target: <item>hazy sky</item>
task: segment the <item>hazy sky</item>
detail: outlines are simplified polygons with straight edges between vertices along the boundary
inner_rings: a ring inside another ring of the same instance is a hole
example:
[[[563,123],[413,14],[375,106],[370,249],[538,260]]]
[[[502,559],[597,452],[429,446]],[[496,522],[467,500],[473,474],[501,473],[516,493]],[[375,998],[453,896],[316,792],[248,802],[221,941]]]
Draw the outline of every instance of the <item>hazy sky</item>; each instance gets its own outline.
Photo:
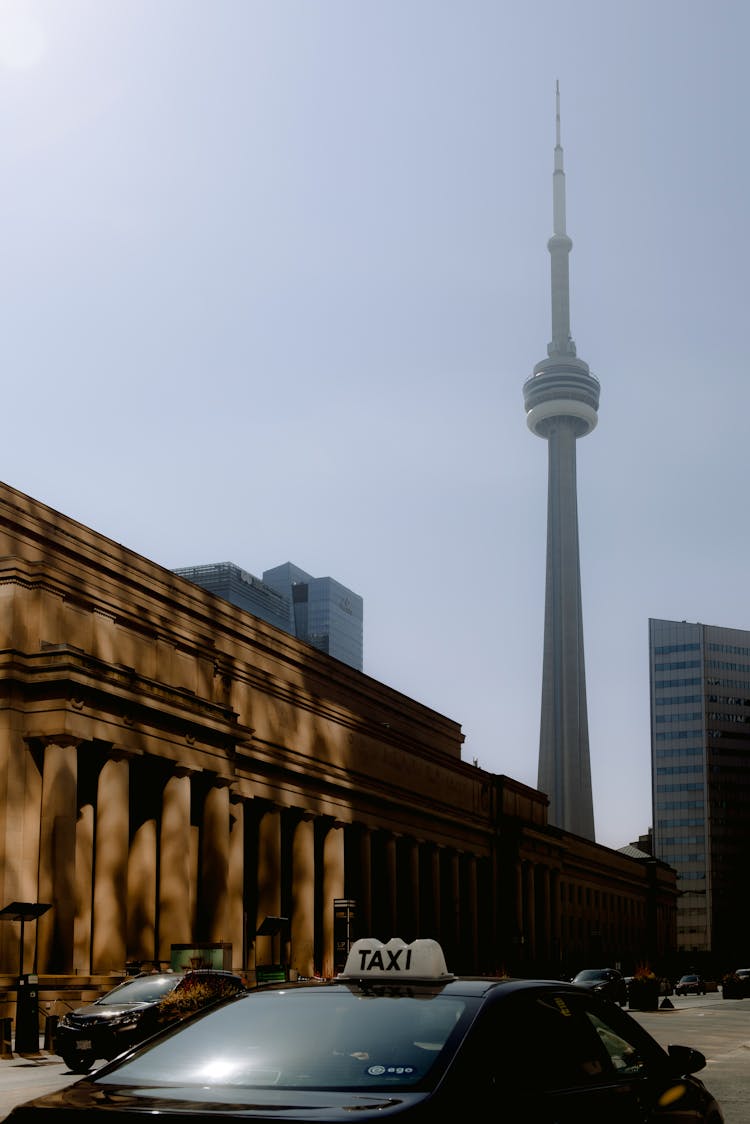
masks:
[[[578,351],[601,381],[599,427],[578,446],[580,536],[594,805],[598,841],[621,847],[651,825],[647,624],[650,615],[748,629],[749,205],[748,199],[750,6],[743,0],[569,0],[0,0],[0,356],[5,402],[0,478],[166,567],[229,560],[256,574],[290,559],[316,576],[332,575],[365,598],[365,672],[461,723],[465,759],[535,786],[542,665],[547,449],[526,427],[521,387],[550,339],[549,285],[555,81],[560,79],[571,255],[571,320]]]

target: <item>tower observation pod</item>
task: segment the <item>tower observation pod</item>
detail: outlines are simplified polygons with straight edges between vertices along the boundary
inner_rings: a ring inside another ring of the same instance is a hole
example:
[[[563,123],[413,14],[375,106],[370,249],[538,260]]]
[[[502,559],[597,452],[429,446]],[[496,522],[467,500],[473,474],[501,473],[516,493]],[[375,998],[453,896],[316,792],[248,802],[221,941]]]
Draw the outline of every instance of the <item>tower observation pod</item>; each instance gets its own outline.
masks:
[[[551,264],[552,335],[547,357],[538,363],[523,387],[527,423],[532,432],[548,441],[548,498],[545,614],[538,786],[550,798],[549,821],[560,828],[593,840],[594,830],[584,658],[576,480],[576,441],[596,427],[600,384],[578,356],[570,331],[569,282],[569,255],[573,244],[566,231],[565,180],[560,132],[559,82],[556,89],[556,138],[553,179],[553,233],[548,242]]]

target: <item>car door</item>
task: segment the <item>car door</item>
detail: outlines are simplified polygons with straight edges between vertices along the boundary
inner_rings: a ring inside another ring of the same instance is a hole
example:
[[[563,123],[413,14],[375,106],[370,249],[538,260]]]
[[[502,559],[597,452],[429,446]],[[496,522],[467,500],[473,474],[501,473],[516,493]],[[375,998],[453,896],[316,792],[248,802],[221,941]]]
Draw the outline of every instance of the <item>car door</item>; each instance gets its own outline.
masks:
[[[477,1057],[483,1055],[495,1105],[488,1118],[502,1119],[505,1112],[527,1124],[641,1124],[652,1121],[672,1124],[700,1120],[687,1088],[683,1093],[667,1073],[665,1056],[640,1027],[614,1006],[586,994],[527,989],[516,993],[495,1006],[481,1031],[487,1038]],[[669,1091],[673,1086],[679,1090],[670,1101]]]
[[[671,1047],[675,1054],[671,1062],[658,1045],[634,1019],[608,1004],[598,1003],[594,1000],[582,1004],[582,1013],[594,1029],[608,1055],[616,1080],[623,1090],[628,1089],[628,1097],[639,1109],[639,1120],[656,1124],[692,1124],[717,1118],[711,1115],[711,1098],[699,1084],[675,1071],[677,1049],[682,1050],[685,1056],[694,1053],[688,1049]],[[690,1059],[686,1056],[681,1060],[690,1067]]]
[[[610,1124],[644,1124],[641,1109],[629,1082],[624,1083],[619,1079],[603,1042],[585,1013],[589,996],[569,996],[547,992],[538,996],[525,1006],[522,1019],[528,1037],[544,1047],[544,1065],[536,1076],[539,1119],[550,1124],[591,1124],[604,1121]]]

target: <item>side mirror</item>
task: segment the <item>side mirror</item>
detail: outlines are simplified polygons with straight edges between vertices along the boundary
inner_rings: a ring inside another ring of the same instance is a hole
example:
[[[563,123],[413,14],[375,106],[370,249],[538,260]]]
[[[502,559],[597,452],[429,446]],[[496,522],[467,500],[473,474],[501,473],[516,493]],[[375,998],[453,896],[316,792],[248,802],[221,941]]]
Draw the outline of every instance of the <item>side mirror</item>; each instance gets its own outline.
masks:
[[[678,1045],[668,1045],[668,1052],[670,1063],[670,1071],[676,1076],[695,1073],[703,1069],[706,1065],[706,1058],[701,1052],[690,1047]]]

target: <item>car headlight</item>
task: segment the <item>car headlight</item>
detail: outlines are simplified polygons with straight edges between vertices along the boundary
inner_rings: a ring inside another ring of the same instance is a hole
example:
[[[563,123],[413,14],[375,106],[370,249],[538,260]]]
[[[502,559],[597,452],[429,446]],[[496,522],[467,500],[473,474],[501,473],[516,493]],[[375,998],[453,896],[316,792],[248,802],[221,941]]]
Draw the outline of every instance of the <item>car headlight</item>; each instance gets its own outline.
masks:
[[[138,1024],[138,1020],[131,1015],[120,1015],[122,1016],[117,1016],[108,1021],[107,1025],[113,1029],[120,1031],[136,1028]]]

